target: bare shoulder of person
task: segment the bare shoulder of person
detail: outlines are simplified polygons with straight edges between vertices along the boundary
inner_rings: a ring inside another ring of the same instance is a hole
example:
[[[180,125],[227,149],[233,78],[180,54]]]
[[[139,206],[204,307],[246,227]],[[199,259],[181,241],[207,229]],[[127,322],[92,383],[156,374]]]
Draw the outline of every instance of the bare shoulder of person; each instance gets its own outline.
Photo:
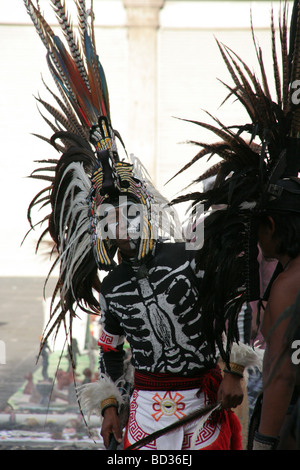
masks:
[[[297,281],[296,276],[284,272],[280,274],[274,283],[271,290],[267,308],[266,311],[270,317],[271,322],[276,321],[279,316],[288,307],[293,304],[296,299],[297,295],[299,291],[299,281]]]

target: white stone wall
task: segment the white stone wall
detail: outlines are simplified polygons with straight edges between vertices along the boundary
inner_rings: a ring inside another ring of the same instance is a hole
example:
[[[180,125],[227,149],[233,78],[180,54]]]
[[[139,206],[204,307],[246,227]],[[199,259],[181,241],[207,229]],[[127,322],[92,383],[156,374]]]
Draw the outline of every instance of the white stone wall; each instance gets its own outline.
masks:
[[[197,149],[181,142],[191,139],[200,141],[213,138],[210,134],[177,118],[202,120],[207,118],[203,110],[207,110],[228,124],[241,122],[244,118],[231,101],[218,110],[227,92],[217,79],[231,82],[222,62],[215,38],[229,45],[249,63],[256,63],[249,28],[251,7],[256,34],[266,55],[267,70],[271,71],[269,31],[271,2],[165,1],[158,15],[159,27],[149,33],[149,23],[138,33],[142,39],[135,45],[129,32],[127,11],[122,0],[94,0],[96,19],[96,34],[98,53],[106,73],[110,94],[113,125],[121,133],[129,152],[137,155],[148,167],[159,189],[171,198],[202,170],[200,164],[188,173],[165,186],[166,181],[194,155]],[[39,232],[30,236],[21,248],[20,243],[29,227],[26,220],[26,214],[28,203],[42,185],[37,181],[28,180],[26,176],[35,168],[34,160],[53,157],[54,153],[50,146],[30,134],[35,133],[48,134],[49,130],[40,117],[34,97],[39,94],[44,98],[50,98],[41,83],[41,73],[52,88],[45,60],[45,50],[29,20],[22,0],[0,0],[0,74],[1,86],[0,101],[1,105],[0,124],[0,189],[1,219],[0,242],[0,276],[46,275],[50,263],[41,256],[34,255],[34,247]],[[135,52],[138,48],[151,51],[139,60]],[[47,0],[40,0],[41,7],[52,14]],[[148,6],[153,0],[145,0],[140,8]],[[124,4],[132,3],[142,3],[137,0],[126,0]],[[275,20],[279,2],[274,2]],[[136,92],[137,99],[132,98]]]

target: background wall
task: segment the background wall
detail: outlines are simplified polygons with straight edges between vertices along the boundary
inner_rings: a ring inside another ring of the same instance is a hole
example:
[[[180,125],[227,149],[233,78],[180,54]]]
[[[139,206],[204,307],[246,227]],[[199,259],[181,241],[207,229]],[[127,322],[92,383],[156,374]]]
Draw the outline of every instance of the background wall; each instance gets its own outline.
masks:
[[[151,25],[153,35],[146,35],[149,28],[148,16],[141,11],[156,0],[137,0],[111,1],[94,0],[96,19],[96,36],[98,53],[105,70],[110,92],[113,126],[121,133],[129,152],[138,156],[150,168],[152,177],[160,190],[171,199],[204,169],[200,164],[188,173],[165,186],[166,181],[172,176],[197,152],[196,148],[183,142],[194,139],[200,141],[212,139],[211,135],[198,127],[175,118],[207,120],[204,109],[219,117],[225,124],[242,122],[244,117],[231,100],[219,109],[227,90],[219,83],[218,79],[231,83],[222,61],[215,38],[229,46],[250,64],[256,63],[249,26],[251,8],[256,36],[265,54],[267,70],[271,73],[269,22],[272,2],[224,1],[155,1],[163,5],[158,11],[158,27]],[[22,239],[29,227],[26,218],[28,204],[39,188],[43,187],[39,181],[28,180],[27,176],[36,166],[34,160],[56,156],[52,148],[32,135],[32,133],[50,134],[40,115],[34,96],[49,97],[41,81],[41,74],[49,86],[53,87],[46,65],[44,48],[33,27],[23,5],[23,0],[10,0],[8,9],[6,0],[0,0],[0,85],[0,193],[1,215],[0,246],[0,276],[45,276],[50,265],[46,257],[34,255],[34,250],[39,231],[29,236],[21,248]],[[129,29],[128,7],[137,9],[145,23],[139,25],[139,30]],[[40,0],[41,8],[54,19],[47,0]],[[142,62],[137,62],[138,53],[133,52],[143,47],[151,52],[141,55]],[[276,23],[279,2],[273,2]],[[136,32],[139,41],[134,42],[132,32]]]

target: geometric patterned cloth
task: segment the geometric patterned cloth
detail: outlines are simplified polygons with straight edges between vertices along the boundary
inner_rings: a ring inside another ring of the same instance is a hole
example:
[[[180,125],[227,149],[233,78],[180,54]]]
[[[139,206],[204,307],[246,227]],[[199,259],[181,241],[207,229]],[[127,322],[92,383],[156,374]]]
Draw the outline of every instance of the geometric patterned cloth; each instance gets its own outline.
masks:
[[[124,449],[159,429],[163,428],[175,422],[194,411],[205,406],[206,401],[202,392],[199,396],[199,389],[168,391],[148,391],[135,389],[131,397],[130,408],[130,415],[126,430],[124,441]],[[164,435],[140,448],[142,450],[237,450],[241,450],[240,425],[238,420],[232,411],[223,411],[221,422],[214,422],[208,419],[199,430],[197,420],[189,423],[179,428]]]

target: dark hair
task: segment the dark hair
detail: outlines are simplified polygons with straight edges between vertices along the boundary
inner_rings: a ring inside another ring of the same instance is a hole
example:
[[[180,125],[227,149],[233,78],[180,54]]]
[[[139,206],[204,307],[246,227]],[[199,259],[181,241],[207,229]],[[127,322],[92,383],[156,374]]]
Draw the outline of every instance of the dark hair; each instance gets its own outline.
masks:
[[[259,218],[259,223],[270,226],[269,216],[273,218],[275,224],[275,228],[274,237],[278,238],[279,242],[276,249],[278,254],[286,254],[293,258],[297,257],[300,253],[300,213],[294,212],[279,212],[270,210]]]

